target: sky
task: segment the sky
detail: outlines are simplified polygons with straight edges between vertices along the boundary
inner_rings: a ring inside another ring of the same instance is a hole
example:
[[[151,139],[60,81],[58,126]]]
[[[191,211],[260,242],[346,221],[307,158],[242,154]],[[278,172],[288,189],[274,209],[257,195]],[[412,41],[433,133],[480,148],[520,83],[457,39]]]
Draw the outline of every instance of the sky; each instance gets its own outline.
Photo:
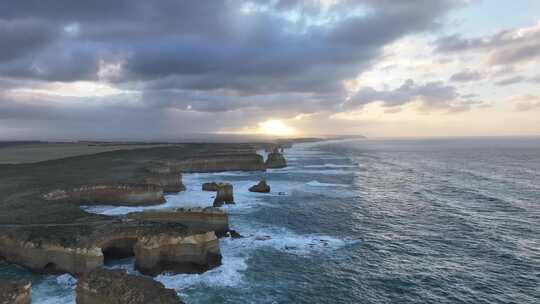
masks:
[[[0,0],[0,140],[78,140],[174,140],[190,134],[265,134],[281,136],[364,135],[372,137],[477,136],[540,136],[540,1],[532,0],[228,0],[165,0],[161,1],[127,0],[74,1],[70,0]]]

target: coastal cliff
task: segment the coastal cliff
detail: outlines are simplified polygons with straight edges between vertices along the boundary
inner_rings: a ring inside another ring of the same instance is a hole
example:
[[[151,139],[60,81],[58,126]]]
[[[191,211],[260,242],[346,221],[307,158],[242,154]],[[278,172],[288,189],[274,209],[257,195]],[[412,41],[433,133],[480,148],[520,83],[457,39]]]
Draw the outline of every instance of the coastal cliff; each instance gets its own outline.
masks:
[[[83,224],[76,226],[51,226],[14,228],[0,236],[0,253],[8,262],[21,265],[37,272],[48,273],[70,273],[76,275],[101,267],[106,259],[113,259],[130,256],[135,256],[136,265],[141,267],[141,272],[154,275],[163,270],[175,272],[201,272],[220,265],[221,255],[219,249],[219,242],[214,232],[191,232],[183,225],[176,223],[169,223],[129,220],[117,220],[106,222]]]
[[[0,304],[31,304],[31,282],[27,281],[14,281],[0,280]]]
[[[179,223],[185,226],[192,231],[200,231],[205,232],[214,231],[219,236],[223,235],[229,231],[229,222],[228,215],[219,208],[208,207],[206,208],[181,208],[165,209],[141,212],[137,212],[128,214],[128,218],[143,221],[171,222],[175,223]]]
[[[96,269],[80,277],[77,284],[76,291],[76,304],[181,304],[183,303],[177,294],[174,290],[165,288],[162,284],[146,277],[127,274],[125,270],[118,270]]]
[[[209,172],[238,171],[264,171],[266,168],[262,156],[255,153],[247,153],[245,154],[219,155],[210,155],[197,157],[171,163],[169,164],[176,170],[185,173],[202,172],[200,173]]]
[[[182,182],[182,177],[181,173],[171,172],[173,173],[164,173],[152,174],[147,177],[145,177],[144,181],[145,183],[162,187],[165,193],[174,193],[186,190],[185,186]]]
[[[123,205],[137,206],[138,205],[150,205],[163,203],[165,201],[162,187],[150,184],[99,184],[95,185],[87,185],[67,190],[58,189],[44,194],[43,199],[50,201],[60,201],[78,204],[100,204]]]

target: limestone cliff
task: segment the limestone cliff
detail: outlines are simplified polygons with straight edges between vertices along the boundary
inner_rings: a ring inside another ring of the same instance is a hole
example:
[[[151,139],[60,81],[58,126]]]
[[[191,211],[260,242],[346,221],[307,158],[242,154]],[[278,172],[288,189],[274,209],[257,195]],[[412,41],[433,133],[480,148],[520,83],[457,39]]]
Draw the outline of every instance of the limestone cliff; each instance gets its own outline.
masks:
[[[146,177],[144,181],[147,184],[156,185],[162,187],[164,192],[169,193],[174,193],[182,191],[186,189],[182,181],[182,175],[179,173],[160,173],[158,174],[152,174]]]
[[[165,209],[150,211],[130,213],[127,218],[143,221],[172,222],[182,224],[192,231],[200,231],[205,232],[214,231],[219,236],[223,235],[229,231],[229,221],[228,216],[225,212],[218,208],[209,207],[207,208],[191,208],[187,209],[181,208]]]
[[[31,304],[31,282],[27,281],[14,281],[0,280],[0,304]]]
[[[136,264],[140,265],[143,273],[157,274],[159,270],[164,269],[175,271],[203,271],[219,265],[221,258],[218,239],[213,232],[192,232],[182,224],[176,223],[166,223],[155,221],[118,220],[99,223],[91,223],[77,225],[28,227],[14,228],[4,232],[0,237],[0,254],[9,262],[21,265],[38,272],[81,274],[99,267],[103,266],[105,259],[131,256],[135,256]]]
[[[163,188],[159,186],[148,184],[104,184],[100,185],[85,185],[80,187],[67,190],[58,189],[47,193],[43,195],[44,199],[50,201],[64,201],[79,204],[101,204],[124,205],[136,206],[137,205],[150,205],[163,203],[165,200],[163,194]]]
[[[136,257],[135,266],[141,273],[151,275],[156,275],[164,271],[179,273],[200,273],[221,265],[221,256],[219,246],[219,242],[214,232],[207,232],[198,234],[184,235],[172,233],[152,235],[148,235],[142,238],[136,243],[134,248]]]
[[[80,277],[77,284],[76,291],[76,304],[174,304],[183,303],[177,294],[174,290],[165,288],[163,284],[146,277],[127,274],[125,270],[108,270],[100,268],[92,271]]]
[[[199,156],[201,157],[188,159],[171,163],[175,170],[183,173],[198,172],[212,172],[235,171],[262,171],[266,170],[263,157],[255,153],[248,153],[246,154],[218,155]]]

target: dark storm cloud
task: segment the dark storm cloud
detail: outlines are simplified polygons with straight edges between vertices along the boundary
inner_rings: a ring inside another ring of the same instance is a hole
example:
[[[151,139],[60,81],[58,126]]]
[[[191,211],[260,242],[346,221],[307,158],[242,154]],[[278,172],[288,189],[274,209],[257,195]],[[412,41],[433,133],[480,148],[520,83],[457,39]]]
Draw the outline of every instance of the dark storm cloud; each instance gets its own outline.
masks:
[[[450,77],[450,81],[459,82],[472,82],[477,81],[482,79],[482,74],[477,71],[466,70],[466,71],[461,72],[454,74]]]
[[[540,57],[540,24],[530,28],[504,30],[490,36],[471,38],[465,38],[458,34],[442,37],[435,41],[435,51],[441,53],[452,53],[470,51],[480,51],[489,53],[488,60],[490,64],[497,65],[507,65],[534,60]]]
[[[0,39],[1,43],[0,54],[0,64],[6,64],[4,63],[18,57],[38,52],[53,41],[57,36],[57,31],[46,22],[29,19],[24,19],[9,21],[0,19]]]
[[[465,2],[461,0],[421,0],[407,1],[343,0],[325,10],[315,1],[286,0],[276,1],[246,1],[242,0],[212,1],[188,0],[184,1],[168,0],[153,2],[138,0],[106,0],[84,1],[61,0],[39,1],[16,1],[0,0],[0,76],[8,80],[0,84],[0,91],[8,92],[12,83],[94,81],[101,79],[104,66],[109,64],[117,69],[113,76],[102,76],[115,87],[140,91],[140,107],[121,106],[115,103],[100,102],[96,107],[82,106],[79,100],[65,98],[54,107],[50,101],[30,102],[38,97],[26,96],[27,100],[2,100],[3,119],[12,121],[51,120],[57,127],[76,116],[81,122],[91,122],[93,116],[111,119],[122,112],[135,117],[145,117],[144,121],[168,119],[169,115],[180,115],[182,123],[192,121],[191,117],[215,119],[204,127],[239,126],[273,115],[293,118],[296,114],[335,110],[347,95],[342,83],[368,69],[379,57],[384,47],[406,35],[436,29],[447,12]],[[436,100],[435,96],[425,93],[426,100]],[[291,11],[300,17],[291,20]],[[331,17],[322,22],[323,13]],[[133,122],[129,121],[123,128],[129,128]],[[431,90],[429,85],[421,90]]]
[[[144,1],[3,1],[0,5],[0,18],[14,22],[23,18],[34,18],[62,30],[69,23],[78,22],[81,33],[75,33],[73,37],[64,37],[59,44],[63,51],[54,50],[59,56],[55,60],[38,52],[31,53],[34,65],[44,65],[52,61],[51,65],[74,66],[71,57],[82,57],[85,72],[95,70],[97,61],[86,58],[99,58],[110,53],[119,53],[127,55],[127,80],[154,79],[173,75],[183,77],[184,88],[207,89],[224,88],[253,91],[262,82],[279,82],[284,77],[299,82],[297,87],[284,90],[307,91],[329,82],[333,85],[360,72],[373,59],[384,45],[408,33],[431,29],[435,24],[435,20],[458,2],[449,0],[433,1],[415,1],[416,5],[407,5],[385,1],[343,1],[342,8],[367,7],[371,12],[364,16],[343,16],[333,23],[325,25],[313,25],[298,29],[298,25],[276,13],[256,12],[247,15],[241,13],[240,7],[246,1],[161,1],[151,5]],[[29,73],[28,61],[20,60],[18,65],[13,65],[8,73],[28,77],[39,77],[34,73]],[[79,80],[87,77],[87,73],[62,71],[65,77],[56,77],[65,80]],[[279,1],[277,7],[302,7],[314,1]],[[40,78],[52,77],[57,72],[51,67],[51,75],[46,74]],[[269,85],[269,89],[278,89],[285,84]],[[308,79],[305,84],[297,79]],[[423,10],[415,9],[421,5]]]

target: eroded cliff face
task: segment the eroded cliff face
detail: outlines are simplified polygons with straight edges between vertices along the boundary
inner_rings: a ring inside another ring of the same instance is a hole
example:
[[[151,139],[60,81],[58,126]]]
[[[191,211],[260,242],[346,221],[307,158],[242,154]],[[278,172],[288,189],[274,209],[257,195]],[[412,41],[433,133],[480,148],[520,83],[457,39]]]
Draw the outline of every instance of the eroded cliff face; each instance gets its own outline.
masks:
[[[0,280],[0,304],[31,304],[31,282],[27,281],[14,281]]]
[[[182,177],[181,173],[171,172],[173,173],[157,173],[151,174],[147,177],[146,177],[144,181],[145,183],[162,187],[165,193],[174,193],[186,190],[185,186],[182,182]]]
[[[58,189],[47,193],[43,195],[43,199],[50,201],[62,201],[79,204],[100,204],[123,205],[127,205],[131,206],[161,204],[165,201],[163,194],[163,188],[157,185],[145,184],[118,184],[110,185],[104,184],[102,185],[85,185],[80,187],[67,190]]]
[[[180,161],[172,162],[169,164],[177,171],[185,173],[202,172],[212,172],[235,171],[264,171],[266,168],[262,156],[255,153],[251,153],[247,154],[219,155],[211,155],[188,159]]]
[[[40,240],[33,241],[22,239],[12,236],[4,235],[0,237],[0,254],[9,262],[21,265],[36,272],[43,273],[61,273],[68,272],[74,274],[83,272],[103,265],[103,256],[100,248],[96,247],[88,247],[84,245],[78,246],[66,246],[52,242],[48,242]]]
[[[200,231],[205,232],[214,231],[219,236],[223,235],[229,231],[229,221],[228,216],[225,212],[218,208],[209,207],[207,208],[181,208],[165,209],[142,212],[137,212],[128,214],[128,218],[143,221],[149,221],[168,222],[179,223],[185,226],[192,231]]]
[[[221,255],[219,249],[219,242],[213,231],[201,233],[191,231],[180,223],[130,220],[117,220],[107,222],[90,224],[82,226],[15,228],[0,237],[0,254],[9,262],[24,266],[37,272],[52,273],[70,273],[76,275],[84,273],[103,266],[105,259],[131,256],[135,256],[136,265],[141,265],[141,272],[156,275],[162,270],[191,272],[208,270],[219,265],[221,260]]]
[[[76,291],[76,304],[179,304],[183,303],[177,294],[174,290],[165,288],[164,285],[149,278],[141,276],[130,275],[124,270],[118,270],[96,269],[80,277],[77,284]]]
[[[155,275],[165,271],[177,273],[200,273],[221,265],[221,256],[219,246],[219,242],[214,232],[207,232],[205,233],[186,235],[182,235],[171,233],[166,234],[150,235],[143,237],[135,244],[136,268],[144,274]]]

